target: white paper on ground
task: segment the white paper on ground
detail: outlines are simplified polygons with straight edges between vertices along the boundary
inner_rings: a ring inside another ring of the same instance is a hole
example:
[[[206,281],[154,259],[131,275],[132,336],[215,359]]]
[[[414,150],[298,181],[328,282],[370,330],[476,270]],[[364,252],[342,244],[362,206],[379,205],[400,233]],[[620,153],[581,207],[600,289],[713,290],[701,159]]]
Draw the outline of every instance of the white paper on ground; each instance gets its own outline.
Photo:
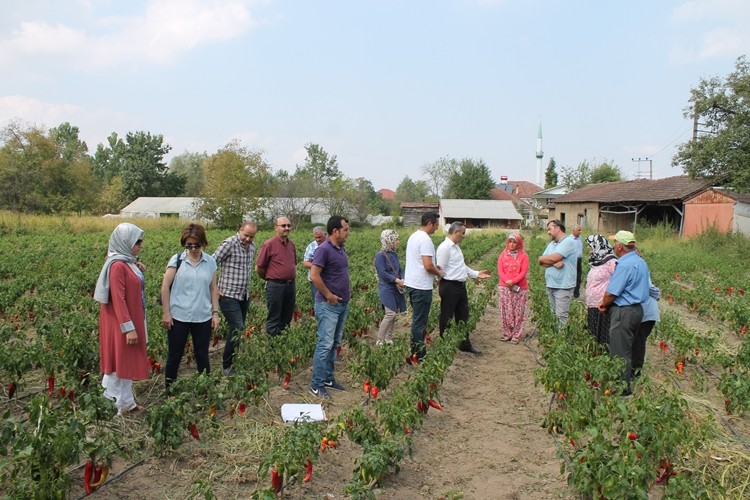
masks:
[[[327,420],[322,405],[318,404],[294,404],[288,403],[281,406],[281,414],[283,422],[304,421],[323,421]]]

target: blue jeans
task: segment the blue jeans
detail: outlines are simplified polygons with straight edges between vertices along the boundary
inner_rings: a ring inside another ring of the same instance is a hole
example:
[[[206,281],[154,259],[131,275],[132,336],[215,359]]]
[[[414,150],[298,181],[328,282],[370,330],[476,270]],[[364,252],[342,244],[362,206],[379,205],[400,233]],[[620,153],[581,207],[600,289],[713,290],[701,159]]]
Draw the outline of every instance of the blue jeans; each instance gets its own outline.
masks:
[[[309,284],[311,292],[311,296],[313,307],[314,307],[315,302],[315,298],[317,290],[314,284],[310,281],[309,280]]]
[[[413,314],[411,330],[411,338],[412,353],[417,355],[420,358],[424,358],[426,351],[424,341],[424,331],[427,325],[433,297],[433,290],[423,290],[406,287],[411,302]]]
[[[228,325],[228,331],[225,345],[223,355],[222,365],[225,370],[231,367],[234,354],[234,350],[238,341],[238,336],[244,329],[247,312],[248,312],[249,300],[238,300],[230,297],[220,296],[219,301],[219,305],[222,313]]]
[[[349,312],[349,303],[330,304],[325,301],[317,301],[314,306],[317,323],[317,342],[313,357],[313,370],[311,387],[316,388],[323,387],[325,382],[330,382],[334,380],[334,366],[337,348],[341,343],[344,325]]]

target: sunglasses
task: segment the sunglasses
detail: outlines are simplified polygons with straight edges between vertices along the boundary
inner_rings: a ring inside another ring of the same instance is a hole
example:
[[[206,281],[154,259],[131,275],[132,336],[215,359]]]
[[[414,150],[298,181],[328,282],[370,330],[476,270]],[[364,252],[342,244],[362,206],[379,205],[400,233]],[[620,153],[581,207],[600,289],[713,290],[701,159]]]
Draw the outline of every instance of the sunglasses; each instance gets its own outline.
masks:
[[[189,250],[197,249],[201,248],[201,244],[195,243],[197,244],[185,244],[185,246],[184,247]]]
[[[277,224],[278,227],[289,228],[293,227],[292,226],[291,224]]]
[[[142,239],[138,239],[135,244],[135,246],[142,245],[143,241]]]

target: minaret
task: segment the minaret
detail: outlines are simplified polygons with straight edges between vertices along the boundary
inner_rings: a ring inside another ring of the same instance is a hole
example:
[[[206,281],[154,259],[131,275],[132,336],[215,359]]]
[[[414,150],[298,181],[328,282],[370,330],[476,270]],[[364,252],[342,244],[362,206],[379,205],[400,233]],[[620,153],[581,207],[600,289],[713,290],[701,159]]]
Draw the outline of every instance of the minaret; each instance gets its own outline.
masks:
[[[543,157],[542,140],[542,126],[540,121],[538,132],[536,154],[537,161],[538,185],[543,188],[545,187],[545,182],[544,182],[542,161]]]

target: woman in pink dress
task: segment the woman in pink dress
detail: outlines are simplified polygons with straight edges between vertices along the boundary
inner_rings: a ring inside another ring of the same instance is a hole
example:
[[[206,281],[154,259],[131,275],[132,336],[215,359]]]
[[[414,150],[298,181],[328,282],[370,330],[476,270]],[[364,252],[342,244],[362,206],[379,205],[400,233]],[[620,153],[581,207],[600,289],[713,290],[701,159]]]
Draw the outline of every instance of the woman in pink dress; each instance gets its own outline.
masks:
[[[147,335],[145,317],[145,300],[143,266],[136,260],[142,248],[144,232],[134,224],[122,223],[115,228],[110,238],[107,257],[98,279],[94,295],[94,299],[101,303],[99,324],[100,342],[100,370],[103,375],[104,396],[114,401],[119,414],[142,411],[143,407],[136,403],[132,388],[133,380],[142,380],[148,378],[148,366],[146,348]]]
[[[585,239],[590,251],[589,262],[591,266],[586,279],[586,303],[588,311],[588,330],[600,344],[607,346],[609,342],[609,336],[610,318],[609,314],[602,314],[598,309],[615,268],[616,258],[613,248],[607,239],[600,234],[592,234]]]
[[[528,298],[528,286],[527,275],[529,263],[528,254],[524,251],[523,238],[518,234],[510,234],[507,240],[506,247],[500,254],[497,264],[499,280],[499,304],[501,319],[501,329],[502,335],[501,340],[515,344],[519,343],[525,318],[526,305]]]

